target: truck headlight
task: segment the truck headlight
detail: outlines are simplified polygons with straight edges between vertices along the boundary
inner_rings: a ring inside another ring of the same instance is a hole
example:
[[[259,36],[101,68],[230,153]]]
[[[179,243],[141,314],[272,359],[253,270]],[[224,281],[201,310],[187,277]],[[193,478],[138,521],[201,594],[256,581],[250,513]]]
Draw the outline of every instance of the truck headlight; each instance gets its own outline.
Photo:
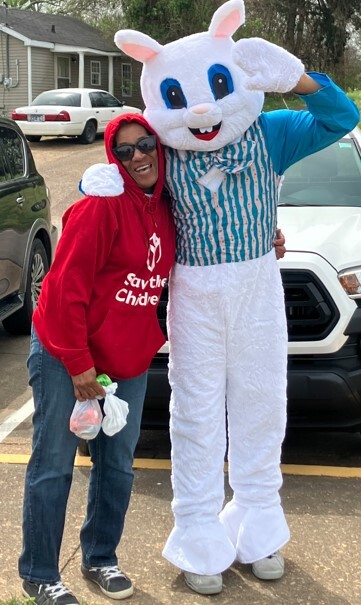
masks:
[[[361,267],[357,267],[339,272],[338,278],[343,288],[349,297],[353,299],[361,298]]]

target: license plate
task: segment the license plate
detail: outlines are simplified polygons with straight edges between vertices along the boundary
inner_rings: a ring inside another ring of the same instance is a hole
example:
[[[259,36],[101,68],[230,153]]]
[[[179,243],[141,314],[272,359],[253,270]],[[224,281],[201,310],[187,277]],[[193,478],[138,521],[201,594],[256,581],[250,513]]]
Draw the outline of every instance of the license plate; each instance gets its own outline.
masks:
[[[45,116],[43,115],[34,114],[30,114],[28,117],[28,121],[35,122],[41,122],[45,121]]]

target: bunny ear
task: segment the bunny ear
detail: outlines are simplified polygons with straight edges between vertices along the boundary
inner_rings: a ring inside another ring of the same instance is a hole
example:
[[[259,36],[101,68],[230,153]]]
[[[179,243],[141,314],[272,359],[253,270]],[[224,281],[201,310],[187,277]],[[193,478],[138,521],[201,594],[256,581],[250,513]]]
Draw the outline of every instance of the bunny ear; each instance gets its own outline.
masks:
[[[129,56],[141,62],[145,63],[155,57],[163,48],[158,42],[145,34],[132,30],[120,30],[115,35],[114,40],[119,49]]]
[[[231,37],[235,32],[245,21],[245,10],[243,0],[230,0],[222,5],[214,14],[208,30],[211,36],[217,38],[224,38]]]

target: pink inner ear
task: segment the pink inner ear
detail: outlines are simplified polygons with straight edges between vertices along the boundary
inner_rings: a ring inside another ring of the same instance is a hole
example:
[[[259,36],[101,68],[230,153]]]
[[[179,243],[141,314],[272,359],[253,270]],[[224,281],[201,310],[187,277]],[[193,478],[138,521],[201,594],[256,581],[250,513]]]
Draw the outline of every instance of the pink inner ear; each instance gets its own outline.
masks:
[[[128,55],[138,60],[139,61],[144,62],[148,61],[157,55],[155,51],[147,47],[138,44],[124,43],[121,45],[121,49]]]
[[[220,23],[216,29],[215,34],[215,38],[223,38],[227,37],[232,36],[234,32],[238,29],[241,24],[240,14],[238,10],[236,10],[231,13],[224,19]]]

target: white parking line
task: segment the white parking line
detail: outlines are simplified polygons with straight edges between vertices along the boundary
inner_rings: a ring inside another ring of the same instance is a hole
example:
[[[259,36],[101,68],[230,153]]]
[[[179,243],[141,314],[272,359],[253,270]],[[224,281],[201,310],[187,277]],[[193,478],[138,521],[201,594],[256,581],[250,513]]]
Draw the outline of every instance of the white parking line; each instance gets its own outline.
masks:
[[[4,441],[9,434],[13,431],[34,412],[34,405],[33,398],[31,398],[18,410],[11,414],[4,422],[0,424],[0,443]]]

